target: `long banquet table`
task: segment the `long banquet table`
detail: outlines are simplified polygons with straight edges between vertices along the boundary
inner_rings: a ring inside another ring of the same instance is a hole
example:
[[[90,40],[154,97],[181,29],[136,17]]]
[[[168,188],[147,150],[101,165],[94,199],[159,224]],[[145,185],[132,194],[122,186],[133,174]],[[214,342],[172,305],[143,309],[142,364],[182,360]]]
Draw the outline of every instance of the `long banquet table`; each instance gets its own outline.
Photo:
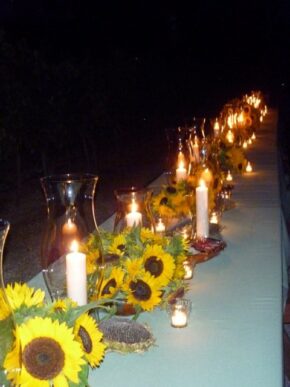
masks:
[[[165,311],[158,310],[153,313],[143,313],[140,317],[140,321],[149,324],[156,339],[156,345],[143,354],[122,355],[108,352],[101,367],[91,372],[89,380],[91,386],[122,387],[174,387],[185,386],[210,387],[279,387],[283,386],[282,347],[282,263],[281,240],[281,221],[277,165],[275,116],[272,112],[257,134],[257,140],[247,154],[254,167],[254,173],[237,177],[233,198],[237,207],[224,213],[222,234],[227,243],[227,248],[219,255],[211,260],[198,265],[187,297],[191,299],[193,304],[189,325],[185,328],[177,329],[170,326],[169,318]],[[103,226],[108,229],[112,223],[112,217]],[[39,286],[39,278],[31,282]]]

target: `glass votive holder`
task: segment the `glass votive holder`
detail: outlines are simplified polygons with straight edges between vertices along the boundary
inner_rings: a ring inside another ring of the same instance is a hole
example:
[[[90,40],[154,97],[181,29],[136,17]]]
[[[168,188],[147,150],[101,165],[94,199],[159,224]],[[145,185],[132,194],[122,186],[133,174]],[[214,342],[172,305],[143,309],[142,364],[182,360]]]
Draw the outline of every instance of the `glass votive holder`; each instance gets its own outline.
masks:
[[[184,280],[189,280],[193,278],[196,262],[190,260],[186,260],[183,262],[183,266],[185,271],[184,278]]]
[[[188,324],[189,317],[191,310],[191,301],[187,299],[177,299],[175,303],[171,304],[168,305],[167,310],[170,318],[171,326],[175,328],[182,328],[187,326]]]

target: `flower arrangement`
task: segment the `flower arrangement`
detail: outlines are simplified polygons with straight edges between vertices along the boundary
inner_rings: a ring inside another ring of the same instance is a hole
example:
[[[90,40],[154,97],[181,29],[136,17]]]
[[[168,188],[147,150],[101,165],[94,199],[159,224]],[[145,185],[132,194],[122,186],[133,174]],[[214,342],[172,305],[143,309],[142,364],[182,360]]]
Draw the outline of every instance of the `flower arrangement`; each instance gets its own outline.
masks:
[[[87,386],[89,366],[93,368],[100,365],[105,353],[105,345],[102,341],[102,334],[95,321],[88,313],[90,309],[100,306],[100,303],[93,303],[85,306],[79,307],[70,299],[57,300],[53,302],[45,302],[45,292],[30,287],[26,284],[15,283],[6,287],[6,295],[13,311],[1,306],[5,304],[0,303],[0,334],[1,340],[0,345],[2,366],[7,372],[7,381],[2,385],[33,386]],[[13,341],[7,330],[7,322],[12,312],[16,328]]]
[[[154,234],[149,228],[135,227],[116,234],[100,230],[104,253],[105,264],[102,283],[100,287],[94,285],[94,291],[91,295],[91,299],[107,300],[106,299],[114,300],[122,304],[128,304],[133,306],[133,312],[136,318],[141,311],[151,311],[157,306],[161,306],[179,289],[184,288],[184,273],[183,263],[186,259],[187,245],[181,236],[165,237]],[[89,275],[89,283],[94,283],[94,275],[97,269],[100,252],[97,246],[95,234],[91,234],[86,242],[81,246],[81,250],[87,255],[87,268]]]

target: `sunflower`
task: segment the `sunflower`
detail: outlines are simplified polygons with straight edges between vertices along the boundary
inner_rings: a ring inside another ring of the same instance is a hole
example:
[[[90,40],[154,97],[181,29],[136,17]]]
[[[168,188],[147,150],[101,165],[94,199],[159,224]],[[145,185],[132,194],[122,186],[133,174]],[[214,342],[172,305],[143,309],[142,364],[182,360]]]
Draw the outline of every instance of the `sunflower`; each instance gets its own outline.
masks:
[[[53,302],[51,306],[51,311],[54,312],[65,312],[69,309],[76,307],[77,307],[77,303],[72,300],[68,298],[64,299],[58,299]]]
[[[114,297],[121,287],[123,282],[124,273],[122,269],[117,267],[114,267],[111,272],[109,277],[104,279],[103,280],[100,291],[100,298],[110,298]]]
[[[176,280],[180,280],[184,279],[185,273],[184,265],[181,263],[177,263],[175,269],[173,276],[173,279]]]
[[[129,277],[133,278],[137,275],[140,275],[143,271],[144,273],[143,259],[141,258],[137,258],[135,259],[127,259],[125,262],[124,268],[126,272],[127,274],[128,272]]]
[[[56,387],[61,387],[68,386],[68,382],[79,383],[79,379],[78,374],[85,363],[80,343],[75,340],[72,327],[71,329],[64,323],[60,324],[59,321],[53,321],[49,318],[35,317],[18,327],[22,349],[22,365],[21,374],[18,379],[21,385],[40,387],[48,387],[53,384]]]
[[[16,331],[12,332],[14,333],[14,342],[11,351],[7,353],[7,354],[4,360],[3,366],[5,370],[7,373],[7,379],[13,383],[13,385],[19,385],[19,377],[21,368],[20,359],[20,342],[19,335],[16,327]]]
[[[161,292],[158,284],[154,278],[147,272],[141,277],[129,278],[124,286],[124,290],[127,294],[127,302],[131,304],[140,306],[143,310],[150,311],[161,302]]]
[[[45,292],[40,289],[36,290],[27,286],[26,284],[15,283],[14,286],[9,284],[6,288],[6,294],[9,302],[11,306],[14,311],[23,306],[31,307],[35,306],[38,307],[42,306],[45,296]]]
[[[86,358],[89,364],[93,367],[98,366],[104,356],[106,346],[101,342],[103,335],[98,329],[95,321],[92,317],[87,314],[82,314],[76,321],[74,329],[76,340],[80,343]]]
[[[108,252],[111,254],[115,254],[119,256],[120,256],[124,255],[126,244],[126,239],[124,235],[120,234],[115,237],[114,238],[111,244],[108,249]]]
[[[169,254],[164,251],[161,246],[154,245],[152,246],[148,246],[146,247],[142,257],[144,266],[146,272],[150,273],[158,282],[159,286],[166,286],[172,278],[174,271],[175,267],[174,258]]]
[[[142,227],[140,231],[140,235],[142,243],[150,242],[161,243],[162,239],[161,235],[156,234],[148,228]]]
[[[7,303],[7,298],[4,293],[3,290],[0,290],[0,321],[3,320],[5,320],[11,313],[11,311],[8,304]]]

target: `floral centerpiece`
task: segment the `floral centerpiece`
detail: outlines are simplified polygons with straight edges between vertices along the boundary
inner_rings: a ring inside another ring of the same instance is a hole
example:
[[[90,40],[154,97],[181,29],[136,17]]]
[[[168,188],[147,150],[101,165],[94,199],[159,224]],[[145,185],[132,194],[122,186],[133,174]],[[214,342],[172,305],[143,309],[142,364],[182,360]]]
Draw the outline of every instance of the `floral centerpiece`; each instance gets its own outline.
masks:
[[[0,305],[0,328],[1,344],[0,348],[4,368],[7,372],[7,385],[28,386],[87,386],[89,366],[94,367],[99,366],[104,356],[105,350],[105,345],[102,341],[102,334],[95,321],[87,312],[91,309],[102,305],[99,301],[85,306],[79,307],[69,299],[57,300],[53,302],[45,302],[45,294],[41,289],[36,290],[24,284],[15,283],[6,287],[6,295],[12,308],[16,328],[14,344],[9,342],[10,337],[5,330],[5,321],[11,312]],[[6,350],[11,347],[10,351]]]
[[[90,296],[92,300],[104,300],[108,299],[115,300],[121,304],[131,305],[136,316],[142,311],[151,311],[157,306],[163,305],[179,290],[184,288],[184,273],[183,263],[186,259],[187,245],[181,236],[165,237],[155,234],[147,228],[135,227],[126,229],[121,234],[115,234],[101,230],[100,233],[102,240],[105,264],[103,280],[100,289],[95,285],[95,290]],[[81,250],[87,255],[87,271],[89,275],[89,283],[94,283],[100,252],[97,246],[95,234],[91,234],[86,242],[81,246]]]

